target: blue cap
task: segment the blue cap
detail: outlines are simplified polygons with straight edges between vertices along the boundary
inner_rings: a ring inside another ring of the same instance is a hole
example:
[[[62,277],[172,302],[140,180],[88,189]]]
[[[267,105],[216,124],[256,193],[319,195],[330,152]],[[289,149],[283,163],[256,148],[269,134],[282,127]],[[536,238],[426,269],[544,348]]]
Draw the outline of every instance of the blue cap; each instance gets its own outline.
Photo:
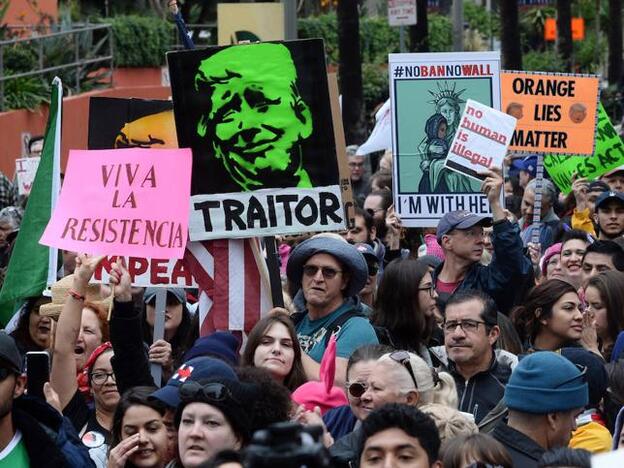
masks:
[[[526,413],[537,414],[544,414],[567,411],[578,408],[583,408],[589,403],[588,386],[585,380],[585,375],[572,362],[558,354],[548,351],[539,351],[524,357],[514,369],[506,386],[504,394],[504,400],[508,408]]]
[[[225,361],[232,366],[238,366],[238,352],[240,345],[239,339],[230,332],[218,331],[208,335],[196,339],[192,347],[184,354],[183,361],[185,362],[196,357],[203,356],[212,357],[217,357]]]
[[[238,380],[233,368],[221,360],[203,356],[200,356],[190,360],[181,365],[163,387],[153,392],[150,397],[161,401],[170,407],[177,408],[180,402],[179,393],[179,388],[185,381],[197,381],[201,379],[213,379]]]
[[[611,200],[616,200],[623,204],[624,204],[624,193],[612,191],[604,192],[596,199],[595,206],[595,210],[598,210],[601,206],[605,204]]]
[[[168,287],[166,289],[167,293],[172,295],[182,304],[186,303],[186,294],[184,288],[178,288]],[[144,298],[144,303],[148,303],[152,301],[155,297],[158,290],[164,288],[154,287],[149,287],[145,289]]]
[[[530,174],[531,178],[536,178],[537,162],[537,155],[530,155],[520,159],[513,159],[510,169],[510,175],[517,175],[520,171],[524,171]]]
[[[480,216],[464,210],[448,212],[441,218],[438,224],[436,235],[439,244],[441,242],[442,236],[455,229],[468,229],[478,224],[485,226],[490,226],[492,223],[492,218],[488,216]]]

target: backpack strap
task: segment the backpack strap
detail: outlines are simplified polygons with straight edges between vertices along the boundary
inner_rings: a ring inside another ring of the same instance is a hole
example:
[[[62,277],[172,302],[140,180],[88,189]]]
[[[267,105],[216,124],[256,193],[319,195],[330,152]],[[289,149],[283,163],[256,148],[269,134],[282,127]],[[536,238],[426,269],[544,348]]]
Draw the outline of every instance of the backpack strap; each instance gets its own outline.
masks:
[[[340,315],[326,327],[327,332],[324,338],[324,346],[327,347],[332,334],[338,331],[346,322],[352,318],[357,317],[365,317],[363,314],[355,309],[352,309]]]
[[[306,314],[306,312],[295,312],[290,315],[290,319],[292,320],[294,326],[296,327],[302,321]]]

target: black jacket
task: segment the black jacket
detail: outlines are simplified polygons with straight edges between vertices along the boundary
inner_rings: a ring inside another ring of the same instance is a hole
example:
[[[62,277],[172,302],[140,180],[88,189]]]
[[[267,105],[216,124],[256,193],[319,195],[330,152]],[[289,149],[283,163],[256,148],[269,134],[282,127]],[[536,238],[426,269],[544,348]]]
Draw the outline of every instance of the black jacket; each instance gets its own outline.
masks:
[[[513,466],[521,468],[537,468],[538,462],[545,450],[533,440],[524,434],[514,429],[503,423],[500,423],[491,434],[494,438],[503,444],[512,458]]]
[[[150,366],[148,356],[143,342],[142,321],[140,312],[134,308],[133,302],[121,302],[115,301],[110,323],[110,339],[115,355],[110,359],[115,374],[118,391],[122,394],[131,387],[138,386],[155,386],[154,381],[150,372]]]
[[[516,356],[507,351],[496,349],[489,368],[485,371],[481,372],[466,380],[457,370],[454,363],[447,358],[445,346],[429,348],[434,366],[440,366],[452,375],[456,384],[459,403],[458,407],[459,411],[474,414],[476,424],[480,422],[499,402],[503,398],[505,387],[513,369],[518,362]]]
[[[22,434],[22,439],[32,467],[61,468],[95,467],[89,456],[88,448],[83,445],[70,422],[59,413],[42,400],[26,396],[23,396],[13,401],[12,417],[15,429],[19,429]]]
[[[333,464],[336,467],[355,467],[359,466],[359,451],[360,441],[362,432],[361,428],[355,430],[339,439],[330,447],[330,453]]]
[[[524,253],[524,249],[517,224],[511,224],[507,219],[493,226],[493,239],[494,253],[491,263],[485,266],[477,262],[470,266],[457,290],[474,289],[480,290],[491,296],[496,303],[500,312],[507,314],[532,285],[533,269],[530,259]],[[433,282],[436,285],[437,278],[443,267],[443,263],[432,272]],[[449,294],[440,294],[439,303],[444,306],[449,298]]]

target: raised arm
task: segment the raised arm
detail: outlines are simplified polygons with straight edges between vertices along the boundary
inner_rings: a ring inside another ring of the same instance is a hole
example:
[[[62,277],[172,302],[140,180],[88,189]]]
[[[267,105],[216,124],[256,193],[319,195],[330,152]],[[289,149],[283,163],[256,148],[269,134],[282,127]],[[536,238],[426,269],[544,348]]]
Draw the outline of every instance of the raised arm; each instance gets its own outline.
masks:
[[[58,320],[55,338],[50,381],[54,389],[58,394],[61,408],[65,408],[75,393],[78,387],[76,376],[76,363],[74,353],[75,345],[81,329],[82,310],[89,281],[98,263],[102,260],[103,256],[96,257],[81,253],[76,259],[76,265],[72,287],[69,292]]]

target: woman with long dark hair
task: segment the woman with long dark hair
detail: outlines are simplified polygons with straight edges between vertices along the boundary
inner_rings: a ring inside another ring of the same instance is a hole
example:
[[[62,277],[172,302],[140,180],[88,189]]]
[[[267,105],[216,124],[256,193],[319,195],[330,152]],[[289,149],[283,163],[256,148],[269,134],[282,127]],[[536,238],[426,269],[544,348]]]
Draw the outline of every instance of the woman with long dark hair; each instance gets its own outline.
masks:
[[[441,335],[435,319],[437,306],[436,301],[437,296],[431,276],[429,267],[426,263],[408,258],[395,260],[388,265],[384,271],[384,275],[378,289],[374,310],[371,316],[371,323],[379,328],[380,334],[380,342],[398,349],[413,351],[431,365],[427,348],[438,343],[434,343]]]
[[[272,313],[258,321],[249,334],[246,346],[242,356],[242,366],[262,367],[269,371],[274,378],[292,391],[307,381],[301,358],[301,350],[292,321],[285,311],[281,312],[276,308]]]
[[[574,286],[566,281],[551,278],[530,290],[524,301],[524,305],[516,307],[512,312],[512,320],[523,343],[524,352],[543,351],[554,351],[563,347],[577,344],[582,337],[584,325],[584,320],[581,301]]]

